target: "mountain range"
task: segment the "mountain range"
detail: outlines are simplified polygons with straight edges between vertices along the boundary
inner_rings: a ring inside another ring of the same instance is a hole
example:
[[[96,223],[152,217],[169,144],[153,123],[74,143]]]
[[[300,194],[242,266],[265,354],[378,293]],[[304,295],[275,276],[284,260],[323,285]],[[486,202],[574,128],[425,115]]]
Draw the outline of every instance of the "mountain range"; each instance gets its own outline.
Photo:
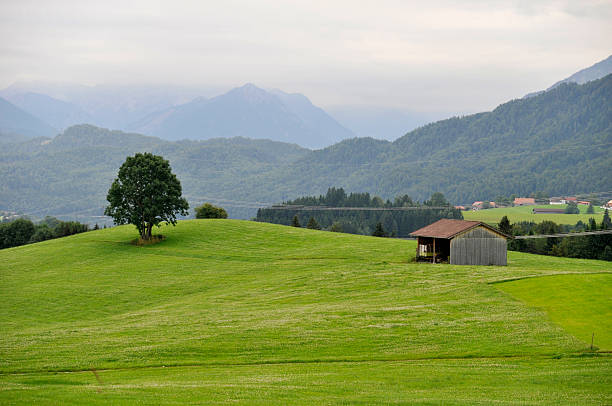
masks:
[[[159,137],[167,140],[190,139],[203,140],[219,137],[229,138],[238,136],[294,143],[311,148],[321,148],[352,136],[351,132],[342,126],[321,109],[315,106],[302,94],[288,94],[278,90],[269,92],[259,88],[252,84],[246,84],[227,93],[210,99],[200,97],[188,103],[153,113],[128,126],[129,130]]]
[[[221,89],[212,87],[190,86],[116,86],[105,85],[89,86],[55,83],[18,83],[0,91],[0,97],[13,104],[9,113],[5,102],[0,111],[0,143],[19,138],[54,135],[73,125],[85,124],[154,136],[169,140],[189,139],[202,140],[213,138],[239,136],[293,143],[309,148],[319,149],[355,136],[394,140],[414,129],[459,112],[417,112],[373,106],[333,106],[326,111],[312,104],[308,98],[300,94],[289,94],[279,90],[266,90],[247,84],[216,96]],[[612,74],[612,55],[610,57],[557,82],[547,90],[567,82],[582,84]],[[542,92],[534,92],[525,97],[529,97]]]
[[[513,194],[524,195],[539,191],[552,195],[560,195],[612,190],[612,179],[609,175],[612,164],[612,74],[601,79],[583,84],[565,83],[538,95],[502,104],[492,111],[439,121],[410,132],[393,142],[366,138],[351,138],[319,150],[309,150],[293,144],[239,137],[224,139],[169,141],[158,138],[107,130],[87,125],[71,127],[55,138],[41,138],[5,145],[0,151],[0,195],[1,209],[18,210],[37,216],[48,214],[77,218],[101,214],[109,185],[126,156],[138,151],[151,151],[168,159],[183,185],[184,193],[192,206],[207,201],[225,206],[232,217],[250,218],[257,207],[302,196],[323,193],[332,185],[349,191],[369,192],[388,199],[406,193],[414,199],[423,200],[440,191],[455,204]]]
[[[168,140],[191,139],[203,140],[212,138],[241,136],[258,139],[267,139],[298,144],[311,148],[321,148],[355,135],[351,131],[342,126],[322,109],[313,105],[308,98],[300,94],[289,94],[278,90],[266,91],[250,83],[215,97],[208,98],[201,96],[185,101],[180,92],[155,92],[140,88],[129,91],[104,87],[94,91],[79,87],[62,93],[73,101],[67,101],[44,94],[28,91],[16,85],[1,92],[14,106],[13,111],[21,110],[20,115],[2,114],[6,122],[0,122],[0,132],[15,132],[25,120],[18,118],[25,114],[38,118],[29,120],[45,123],[45,129],[40,126],[29,128],[22,135],[33,137],[38,136],[49,136],[73,125],[86,123],[156,136]],[[13,117],[19,122],[13,123],[8,122]]]
[[[0,97],[0,142],[6,142],[14,140],[19,140],[34,137],[45,136],[50,137],[55,135],[55,129],[40,119],[14,105],[8,101]]]

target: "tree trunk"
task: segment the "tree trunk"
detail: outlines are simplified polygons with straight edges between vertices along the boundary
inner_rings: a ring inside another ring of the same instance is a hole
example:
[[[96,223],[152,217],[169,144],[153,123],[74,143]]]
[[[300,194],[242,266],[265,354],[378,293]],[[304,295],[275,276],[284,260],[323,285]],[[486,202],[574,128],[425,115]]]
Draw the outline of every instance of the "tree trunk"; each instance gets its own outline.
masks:
[[[146,241],[150,240],[152,236],[151,237],[152,229],[152,224],[144,223],[142,227],[141,234],[141,238]]]

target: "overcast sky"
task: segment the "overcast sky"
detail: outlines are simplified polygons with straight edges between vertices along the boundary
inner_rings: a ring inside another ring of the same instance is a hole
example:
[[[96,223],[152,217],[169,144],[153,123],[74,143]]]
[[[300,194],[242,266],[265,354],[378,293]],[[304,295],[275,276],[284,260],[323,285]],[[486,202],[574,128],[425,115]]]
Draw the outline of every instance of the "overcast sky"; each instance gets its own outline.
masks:
[[[612,54],[612,1],[591,0],[569,1],[486,1],[482,0],[434,1],[379,0],[373,1],[295,0],[152,1],[64,1],[0,0],[0,89],[18,80],[66,81],[84,84],[156,84],[201,85],[228,88],[251,82],[261,87],[303,93],[319,106],[362,105],[394,107],[411,111],[439,111],[472,112],[492,109],[500,103],[549,86],[555,82]]]

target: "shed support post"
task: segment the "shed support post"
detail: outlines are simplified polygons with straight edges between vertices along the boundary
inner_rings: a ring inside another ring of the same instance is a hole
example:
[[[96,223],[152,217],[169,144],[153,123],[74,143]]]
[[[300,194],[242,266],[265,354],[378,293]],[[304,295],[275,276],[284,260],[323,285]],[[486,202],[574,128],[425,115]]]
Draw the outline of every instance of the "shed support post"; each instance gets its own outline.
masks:
[[[434,238],[433,238],[433,250],[432,263],[436,264],[435,263],[436,251],[435,247],[435,243],[436,239]]]

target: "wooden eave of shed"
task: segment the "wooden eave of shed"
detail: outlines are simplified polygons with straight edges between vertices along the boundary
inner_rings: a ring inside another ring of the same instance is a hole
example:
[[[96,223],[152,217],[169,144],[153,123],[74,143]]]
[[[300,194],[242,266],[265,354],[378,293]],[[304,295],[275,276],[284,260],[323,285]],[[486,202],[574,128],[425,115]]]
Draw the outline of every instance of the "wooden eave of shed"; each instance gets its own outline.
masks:
[[[511,239],[513,237],[504,233],[485,223],[478,221],[473,221],[450,219],[442,219],[427,226],[415,231],[409,234],[416,237],[426,237],[446,239],[452,239],[458,235],[469,231],[477,227],[482,226],[504,238]]]

